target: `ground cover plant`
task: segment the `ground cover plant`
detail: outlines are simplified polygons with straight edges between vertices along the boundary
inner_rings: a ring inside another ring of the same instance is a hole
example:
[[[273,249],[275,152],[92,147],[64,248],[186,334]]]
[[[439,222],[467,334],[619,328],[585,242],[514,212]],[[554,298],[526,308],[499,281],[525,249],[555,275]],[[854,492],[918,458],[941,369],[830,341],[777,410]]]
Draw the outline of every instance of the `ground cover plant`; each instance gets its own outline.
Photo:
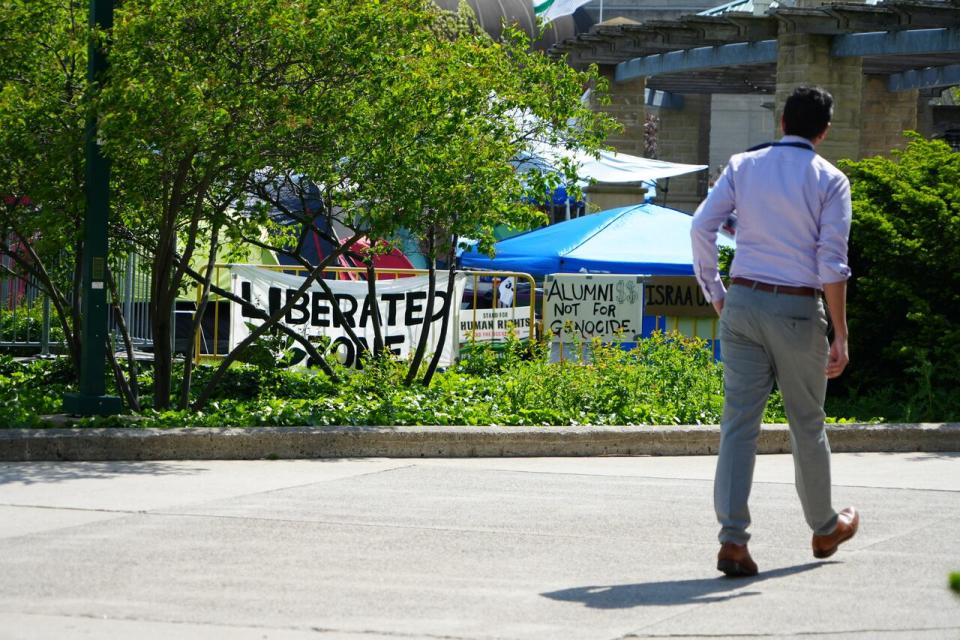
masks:
[[[722,410],[722,366],[714,361],[703,340],[656,333],[628,352],[611,345],[592,344],[592,354],[583,359],[550,364],[546,357],[547,344],[528,345],[514,340],[498,351],[478,344],[467,351],[456,367],[437,373],[430,386],[402,384],[408,364],[387,357],[371,362],[361,371],[340,371],[343,380],[336,385],[325,376],[306,370],[289,370],[267,365],[236,364],[218,384],[204,411],[160,410],[149,407],[149,394],[154,385],[149,367],[141,371],[140,385],[146,404],[139,414],[80,420],[78,424],[86,426],[173,427],[376,425],[546,425],[717,424]],[[42,426],[41,415],[59,412],[63,393],[73,388],[67,359],[22,364],[4,357],[0,379],[0,425],[7,427]],[[785,419],[779,395],[775,393],[767,407],[766,422],[781,422]],[[212,375],[212,367],[200,367],[192,374],[201,378]]]

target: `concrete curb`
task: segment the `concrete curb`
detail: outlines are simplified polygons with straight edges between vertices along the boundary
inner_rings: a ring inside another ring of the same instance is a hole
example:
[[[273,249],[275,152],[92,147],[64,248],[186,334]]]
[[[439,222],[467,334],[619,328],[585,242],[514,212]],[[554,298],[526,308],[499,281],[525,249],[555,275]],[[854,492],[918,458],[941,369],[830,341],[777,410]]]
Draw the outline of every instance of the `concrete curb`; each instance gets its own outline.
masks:
[[[20,429],[0,430],[0,461],[96,461],[296,458],[421,457],[524,457],[628,455],[715,455],[719,441],[718,426],[528,427],[419,427],[286,427],[145,429],[126,428],[80,429]],[[827,427],[833,452],[960,451],[960,423],[835,425]],[[786,425],[764,425],[759,442],[759,453],[780,453],[789,452],[789,431]]]

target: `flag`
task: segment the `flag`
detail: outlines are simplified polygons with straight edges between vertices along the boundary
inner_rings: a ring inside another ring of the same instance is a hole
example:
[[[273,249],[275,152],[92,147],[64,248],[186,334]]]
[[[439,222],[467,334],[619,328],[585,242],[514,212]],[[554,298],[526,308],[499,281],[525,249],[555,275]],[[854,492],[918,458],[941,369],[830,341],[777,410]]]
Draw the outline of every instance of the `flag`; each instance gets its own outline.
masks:
[[[574,13],[580,7],[591,0],[532,0],[535,14],[539,18],[544,22],[549,22],[557,18]]]

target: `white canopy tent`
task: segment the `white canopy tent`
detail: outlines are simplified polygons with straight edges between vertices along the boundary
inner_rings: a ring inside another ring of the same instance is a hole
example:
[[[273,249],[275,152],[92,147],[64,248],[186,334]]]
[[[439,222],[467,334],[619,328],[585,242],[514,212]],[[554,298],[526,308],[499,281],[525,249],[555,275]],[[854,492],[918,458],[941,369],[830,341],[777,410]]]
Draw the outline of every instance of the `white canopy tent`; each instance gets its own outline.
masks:
[[[517,159],[517,168],[522,171],[536,170],[544,172],[558,171],[564,159],[576,166],[581,186],[587,186],[592,183],[608,184],[653,183],[657,180],[686,174],[706,169],[708,165],[697,165],[674,163],[608,151],[600,151],[598,158],[583,152],[573,152],[560,149],[543,144],[536,144],[530,146],[525,154]]]
[[[601,151],[597,157],[587,153],[564,150],[541,143],[532,143],[524,154],[516,159],[517,169],[521,171],[560,172],[563,165],[568,163],[577,169],[578,185],[582,188],[595,184],[633,184],[646,186],[648,195],[644,202],[651,202],[656,193],[657,180],[670,178],[707,169],[707,165],[694,165],[668,162],[609,151]],[[569,198],[565,197],[566,203],[565,219],[571,219]]]

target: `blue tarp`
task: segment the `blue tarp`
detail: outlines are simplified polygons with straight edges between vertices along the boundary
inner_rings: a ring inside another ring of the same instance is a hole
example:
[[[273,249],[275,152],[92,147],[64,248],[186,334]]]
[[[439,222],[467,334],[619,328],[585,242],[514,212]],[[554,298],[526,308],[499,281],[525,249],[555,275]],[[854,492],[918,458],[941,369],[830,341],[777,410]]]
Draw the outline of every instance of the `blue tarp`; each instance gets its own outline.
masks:
[[[693,275],[690,237],[691,215],[651,203],[608,210],[541,228],[500,241],[495,245],[496,258],[478,253],[475,246],[461,255],[462,268],[527,272],[539,280],[549,273],[597,273],[671,275]],[[721,235],[720,243],[732,247],[734,243]]]

